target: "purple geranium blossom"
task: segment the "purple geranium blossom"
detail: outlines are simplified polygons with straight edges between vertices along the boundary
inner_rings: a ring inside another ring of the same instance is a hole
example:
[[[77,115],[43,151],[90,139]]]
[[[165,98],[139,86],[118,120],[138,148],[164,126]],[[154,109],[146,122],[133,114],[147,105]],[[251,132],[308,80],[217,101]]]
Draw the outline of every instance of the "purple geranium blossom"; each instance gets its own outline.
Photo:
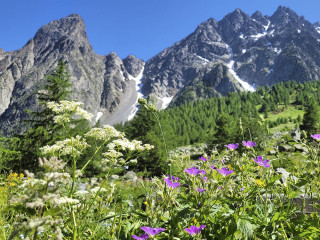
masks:
[[[209,168],[216,169],[215,165],[211,165],[213,166],[209,166],[211,167]]]
[[[320,134],[315,134],[313,135],[310,136],[315,140],[320,141]]]
[[[169,174],[168,174],[164,176],[168,177],[166,178],[171,180],[173,181],[177,181],[180,179],[177,177],[171,176],[171,178]]]
[[[203,174],[203,175],[207,174],[205,170],[198,169],[194,167],[187,169],[184,170],[184,171],[189,174],[191,175],[195,175],[194,176],[199,174]]]
[[[149,238],[150,237],[146,234],[141,234],[140,236],[132,235],[132,238],[139,240],[144,240]]]
[[[251,148],[255,146],[256,144],[256,142],[249,141],[245,142],[247,141],[242,141],[244,147],[245,146],[247,148]]]
[[[171,179],[172,179],[171,181],[169,176],[168,174],[166,179],[165,177],[164,180],[167,184],[168,186],[169,187],[173,189],[181,185],[179,182],[174,182],[172,181],[177,181],[178,179],[177,177],[173,177],[172,175]]]
[[[221,190],[222,188],[220,185],[217,189]]]
[[[233,170],[229,170],[226,168],[221,168],[221,170],[219,169],[214,169],[224,176],[227,176],[233,173],[234,171]]]
[[[257,159],[255,159],[253,160],[261,166],[263,166],[269,168],[270,167],[269,160],[267,159],[263,160],[262,156],[258,156]]]
[[[208,182],[207,178],[208,179],[207,177],[203,177],[204,182],[208,183],[206,182]]]
[[[146,232],[145,233],[152,237],[157,234],[158,234],[163,231],[165,231],[165,228],[153,228],[145,226],[146,227],[141,227],[142,230]]]
[[[245,187],[243,187],[239,190],[244,191],[245,189]]]
[[[235,144],[229,144],[224,146],[228,148],[232,151],[238,148],[239,144],[237,143]]]
[[[201,193],[207,191],[205,189],[197,188],[197,191]]]
[[[195,235],[199,233],[200,231],[206,227],[205,225],[201,225],[200,228],[195,226],[190,226],[189,230],[188,228],[185,228],[185,231],[189,233],[191,235]]]
[[[203,157],[199,158],[201,160],[205,162],[211,158],[209,156],[207,159],[202,156]]]

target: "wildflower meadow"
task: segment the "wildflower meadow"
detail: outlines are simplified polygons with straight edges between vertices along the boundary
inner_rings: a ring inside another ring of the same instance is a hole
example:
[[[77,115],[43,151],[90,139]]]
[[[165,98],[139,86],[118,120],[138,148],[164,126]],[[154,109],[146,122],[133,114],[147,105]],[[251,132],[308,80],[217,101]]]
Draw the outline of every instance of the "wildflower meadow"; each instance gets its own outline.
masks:
[[[277,157],[270,158],[256,149],[256,142],[245,139],[240,143],[228,143],[220,152],[214,151],[204,154],[196,160],[192,160],[188,154],[175,154],[168,156],[168,170],[164,176],[154,176],[149,179],[139,178],[133,181],[113,178],[111,172],[118,168],[124,168],[129,165],[139,164],[136,158],[137,153],[151,150],[154,146],[135,140],[131,141],[125,138],[125,134],[110,126],[104,126],[100,128],[93,128],[82,136],[72,136],[41,148],[43,157],[39,158],[38,163],[42,170],[37,172],[13,173],[2,177],[0,191],[0,239],[73,239],[141,239],[199,239],[320,239],[319,197],[320,187],[320,161],[319,157],[320,141],[320,134],[310,135],[309,140],[302,143],[308,150],[307,155],[289,169],[280,166]],[[61,101],[48,103],[48,107],[56,113],[55,123],[69,129],[70,120],[74,118],[90,119],[92,115],[83,110],[78,102]],[[101,154],[100,168],[105,170],[105,175],[95,178],[86,177],[86,169],[97,154]],[[79,158],[85,150],[92,148],[92,157],[80,162]],[[88,142],[89,138],[95,142],[93,147]],[[100,153],[102,147],[108,151]]]

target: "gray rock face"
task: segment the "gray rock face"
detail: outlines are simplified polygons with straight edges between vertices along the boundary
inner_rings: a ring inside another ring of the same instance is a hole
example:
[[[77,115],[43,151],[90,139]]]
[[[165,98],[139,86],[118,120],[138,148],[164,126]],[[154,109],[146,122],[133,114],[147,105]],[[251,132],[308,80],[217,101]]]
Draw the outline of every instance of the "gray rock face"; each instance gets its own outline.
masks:
[[[277,82],[290,80],[301,81],[308,81],[320,79],[320,23],[312,24],[288,8],[280,6],[271,17],[263,16],[258,10],[251,17],[238,9],[227,15],[219,22],[211,18],[198,26],[196,30],[184,39],[163,51],[146,62],[143,82],[144,86],[142,90],[145,95],[151,94],[159,98],[171,96],[184,92],[183,88],[190,88],[190,83],[202,78],[202,73],[210,66],[214,68],[215,64],[220,63],[227,65],[231,59],[234,60],[233,69],[243,81],[255,86],[271,85]],[[218,91],[212,87],[212,94]],[[235,92],[241,89],[233,88]]]
[[[84,22],[79,15],[74,14],[62,19],[53,21],[42,27],[26,45],[17,51],[5,52],[0,48],[0,130],[6,134],[24,130],[28,127],[22,125],[22,119],[29,118],[24,109],[38,110],[37,98],[35,94],[45,83],[45,76],[51,73],[61,59],[66,60],[73,87],[70,99],[82,101],[86,109],[95,115],[94,123],[99,119],[102,124],[113,124],[127,120],[137,99],[136,83],[132,80],[144,69],[142,93],[155,101],[155,106],[161,106],[170,97],[174,97],[173,103],[178,104],[200,98],[226,95],[231,91],[241,91],[250,89],[245,84],[256,86],[271,85],[280,81],[294,80],[302,82],[320,79],[320,23],[312,24],[289,9],[281,6],[272,16],[263,16],[258,10],[251,17],[239,9],[227,15],[219,22],[212,18],[200,24],[193,33],[156,55],[145,63],[131,55],[122,60],[114,53],[104,56],[95,54],[87,38]]]
[[[38,107],[37,99],[35,93],[45,82],[45,76],[54,70],[59,60],[63,60],[67,62],[68,70],[71,76],[71,82],[73,85],[73,93],[68,97],[73,100],[78,100],[84,103],[84,107],[91,113],[96,114],[100,111],[104,114],[100,119],[103,124],[108,123],[109,116],[113,114],[121,105],[128,92],[132,94],[130,105],[134,98],[135,91],[128,89],[134,87],[129,78],[129,73],[134,75],[143,69],[143,61],[130,56],[125,60],[126,64],[114,53],[104,56],[96,55],[88,41],[83,21],[79,15],[74,14],[59,20],[53,21],[39,29],[34,38],[29,40],[27,44],[19,50],[12,52],[6,52],[0,51],[0,128],[5,134],[9,134],[15,131],[23,131],[27,127],[20,124],[21,120],[29,118],[24,109],[29,109],[35,111]],[[120,116],[118,120],[125,121],[128,116]]]

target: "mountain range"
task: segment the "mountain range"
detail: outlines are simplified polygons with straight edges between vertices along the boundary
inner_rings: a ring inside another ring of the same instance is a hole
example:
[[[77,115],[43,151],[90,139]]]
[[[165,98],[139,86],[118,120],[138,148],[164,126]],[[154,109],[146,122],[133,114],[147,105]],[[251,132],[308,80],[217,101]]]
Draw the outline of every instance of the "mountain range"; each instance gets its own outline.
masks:
[[[83,20],[79,15],[75,14],[53,21],[39,29],[33,38],[17,51],[5,52],[0,48],[0,129],[6,135],[25,130],[21,121],[28,118],[25,108],[34,111],[39,109],[36,93],[45,83],[45,76],[53,72],[60,60],[66,61],[73,85],[70,99],[83,101],[85,109],[94,114],[93,124],[99,120],[104,124],[113,124],[130,120],[137,111],[137,97],[145,97],[153,101],[159,109],[167,108],[168,104],[177,105],[200,98],[224,96],[233,91],[254,91],[258,86],[272,85],[277,82],[292,80],[300,82],[316,80],[320,79],[320,23],[311,23],[288,8],[280,6],[272,16],[264,16],[258,11],[250,16],[239,9],[232,12],[219,21],[211,18],[201,24],[188,36],[145,62],[131,55],[122,60],[113,52],[104,56],[95,54],[88,40]]]

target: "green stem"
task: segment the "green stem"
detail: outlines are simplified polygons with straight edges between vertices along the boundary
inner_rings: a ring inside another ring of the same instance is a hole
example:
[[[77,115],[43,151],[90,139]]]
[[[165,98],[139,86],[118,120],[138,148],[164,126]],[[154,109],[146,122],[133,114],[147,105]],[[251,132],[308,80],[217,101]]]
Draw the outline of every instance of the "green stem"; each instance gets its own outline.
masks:
[[[97,148],[95,152],[91,157],[81,169],[81,172],[83,172],[88,165],[99,151],[104,144],[108,141],[110,140],[108,139],[106,140]]]
[[[168,160],[168,153],[166,143],[163,132],[161,125],[160,120],[158,117],[158,115],[154,112],[152,112],[156,118],[160,129],[161,133],[165,148],[166,156],[166,160]]]

